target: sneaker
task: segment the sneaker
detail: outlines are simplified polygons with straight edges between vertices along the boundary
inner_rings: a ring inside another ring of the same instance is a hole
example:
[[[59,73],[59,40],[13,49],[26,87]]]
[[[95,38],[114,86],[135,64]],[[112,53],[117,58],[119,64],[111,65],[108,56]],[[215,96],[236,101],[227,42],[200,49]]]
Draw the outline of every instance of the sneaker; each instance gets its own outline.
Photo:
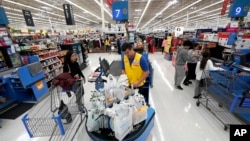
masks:
[[[176,89],[182,90],[184,89],[180,86],[176,86]]]
[[[193,97],[195,99],[197,99],[201,97],[201,94],[198,95]]]
[[[190,84],[187,82],[183,82],[183,85],[188,86]]]

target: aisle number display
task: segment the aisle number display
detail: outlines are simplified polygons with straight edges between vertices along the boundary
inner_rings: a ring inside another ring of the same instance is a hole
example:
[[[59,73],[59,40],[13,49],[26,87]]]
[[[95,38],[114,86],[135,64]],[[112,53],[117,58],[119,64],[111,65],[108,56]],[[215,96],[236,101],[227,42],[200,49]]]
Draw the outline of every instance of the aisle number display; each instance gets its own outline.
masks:
[[[234,0],[234,1],[230,8],[229,15],[227,16],[232,17],[243,17],[247,16],[248,12],[250,8],[250,0]]]
[[[113,2],[112,5],[112,10],[113,20],[128,20],[128,11],[129,13],[128,8],[128,1],[116,1],[118,2]]]

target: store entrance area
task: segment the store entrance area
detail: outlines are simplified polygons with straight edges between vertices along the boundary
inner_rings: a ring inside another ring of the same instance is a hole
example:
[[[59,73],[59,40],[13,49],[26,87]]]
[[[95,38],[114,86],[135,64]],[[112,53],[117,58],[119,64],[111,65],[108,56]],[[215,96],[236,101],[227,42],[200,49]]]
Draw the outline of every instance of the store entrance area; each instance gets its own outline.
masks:
[[[188,86],[184,86],[183,92],[174,88],[174,68],[171,62],[165,60],[161,52],[157,52],[148,56],[154,69],[154,87],[150,89],[150,106],[155,109],[155,124],[147,140],[148,141],[229,141],[229,131],[224,131],[223,126],[210,112],[203,107],[196,107],[196,101],[198,100],[193,99],[194,91],[194,84]],[[0,136],[1,140],[16,141],[48,141],[50,137],[43,137],[29,138],[29,137],[21,121],[22,116],[21,116],[15,120],[4,120],[2,129],[0,129]],[[117,54],[102,53],[98,54],[89,54],[90,64],[87,68],[83,70],[83,74],[86,76],[90,75],[99,65],[99,57],[103,57],[111,63],[114,60],[120,60],[121,56]],[[90,105],[89,99],[92,92],[95,88],[94,84],[88,82],[84,84],[85,92],[84,102],[87,109]],[[85,122],[80,127],[75,137],[75,141],[89,141],[90,139],[86,131]],[[62,141],[63,140],[67,141],[67,133],[66,136],[55,136],[54,140]]]

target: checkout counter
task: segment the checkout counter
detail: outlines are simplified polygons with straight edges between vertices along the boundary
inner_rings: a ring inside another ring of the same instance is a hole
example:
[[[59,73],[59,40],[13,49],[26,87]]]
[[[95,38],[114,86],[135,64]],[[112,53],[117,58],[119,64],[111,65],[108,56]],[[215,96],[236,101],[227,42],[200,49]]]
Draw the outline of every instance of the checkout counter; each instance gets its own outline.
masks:
[[[219,82],[219,85],[214,85],[210,87],[214,89],[209,90],[210,92],[215,93],[215,91],[219,91],[225,95],[228,95],[226,100],[225,101],[229,106],[229,112],[233,114],[244,122],[248,124],[250,123],[250,69],[250,51],[244,51],[242,50],[241,52],[233,53],[224,53],[224,60],[223,60],[212,58],[211,59],[215,64],[218,63],[222,63],[221,67],[226,71],[230,72],[231,73],[226,73],[216,74],[216,76],[211,76],[219,80],[223,80],[223,82]],[[224,75],[226,74],[232,74],[230,75]],[[222,92],[223,90],[227,90],[223,92]]]

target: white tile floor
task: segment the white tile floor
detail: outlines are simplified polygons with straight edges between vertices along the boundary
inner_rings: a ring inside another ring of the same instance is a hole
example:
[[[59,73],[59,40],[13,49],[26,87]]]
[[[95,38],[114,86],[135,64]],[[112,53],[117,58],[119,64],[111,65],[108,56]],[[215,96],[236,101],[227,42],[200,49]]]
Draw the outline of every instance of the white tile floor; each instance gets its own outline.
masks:
[[[151,90],[150,101],[151,105],[156,111],[155,125],[153,129],[148,138],[148,141],[229,141],[229,132],[223,130],[223,125],[212,115],[203,107],[196,107],[196,102],[193,98],[193,86],[185,87],[183,91],[178,90],[174,89],[173,84],[174,72],[174,68],[170,62],[164,59],[162,54],[158,52],[154,54],[150,54],[150,59],[153,65],[154,71],[154,86]],[[2,128],[0,130],[0,141],[48,141],[48,138],[34,138],[30,139],[21,121],[21,116],[17,120],[3,120]],[[110,61],[120,59],[119,55],[113,53],[111,54],[89,54],[89,59],[91,60],[90,65],[87,69],[84,70],[84,73],[87,77],[98,65],[98,60],[99,56],[104,57]],[[76,136],[75,141],[88,141],[90,140],[88,136],[85,131],[83,125]],[[94,89],[94,84],[88,83],[84,85],[85,89],[85,101],[87,106],[88,100],[90,96],[90,91]]]

